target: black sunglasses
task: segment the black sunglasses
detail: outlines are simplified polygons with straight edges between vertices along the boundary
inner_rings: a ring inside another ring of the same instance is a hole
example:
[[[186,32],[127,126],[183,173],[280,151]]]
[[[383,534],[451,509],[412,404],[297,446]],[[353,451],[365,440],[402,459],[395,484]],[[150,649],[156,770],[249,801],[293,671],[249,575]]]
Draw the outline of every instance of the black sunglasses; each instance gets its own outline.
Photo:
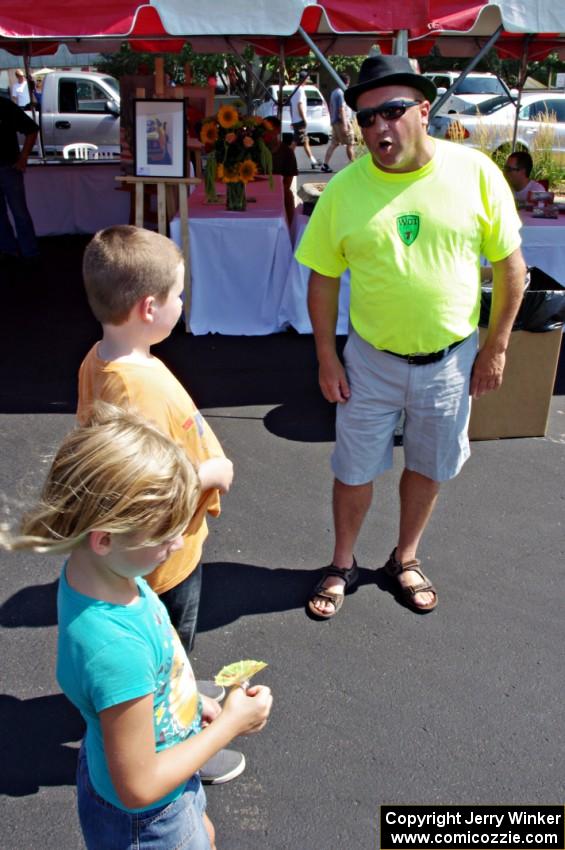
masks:
[[[367,128],[373,126],[377,115],[381,116],[385,122],[395,121],[399,120],[411,106],[419,105],[422,101],[408,100],[398,100],[385,103],[377,107],[361,109],[356,113],[357,123],[362,128]]]

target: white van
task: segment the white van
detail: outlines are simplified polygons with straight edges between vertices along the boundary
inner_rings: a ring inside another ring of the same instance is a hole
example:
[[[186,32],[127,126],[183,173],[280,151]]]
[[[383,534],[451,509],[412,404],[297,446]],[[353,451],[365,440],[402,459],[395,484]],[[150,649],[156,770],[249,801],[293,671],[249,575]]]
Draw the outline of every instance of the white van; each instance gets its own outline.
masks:
[[[327,144],[331,131],[331,126],[328,106],[322,94],[316,86],[308,84],[304,87],[307,104],[307,129],[310,140],[322,144]],[[279,91],[279,85],[270,85],[263,101],[254,101],[254,113],[262,117],[267,117],[277,114]],[[296,85],[284,85],[283,89],[282,138],[292,136],[292,128],[290,118],[290,108],[288,104],[290,97],[296,89]]]

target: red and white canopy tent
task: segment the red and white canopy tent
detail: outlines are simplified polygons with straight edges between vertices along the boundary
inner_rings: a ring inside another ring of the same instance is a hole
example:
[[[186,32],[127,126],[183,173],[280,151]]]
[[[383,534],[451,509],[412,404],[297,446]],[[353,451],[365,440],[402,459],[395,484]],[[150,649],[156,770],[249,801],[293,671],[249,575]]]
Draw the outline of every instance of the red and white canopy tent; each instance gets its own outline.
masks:
[[[0,47],[25,57],[52,53],[61,42],[73,52],[113,52],[124,40],[140,51],[179,51],[187,40],[197,52],[240,52],[247,45],[253,46],[258,53],[283,56],[304,55],[311,49],[334,77],[339,79],[325,58],[329,54],[351,55],[367,53],[376,42],[384,52],[402,53],[415,57],[426,55],[434,48],[442,55],[475,57],[467,71],[495,44],[500,55],[530,60],[542,58],[554,51],[565,57],[565,4],[556,0],[407,0],[394,4],[387,0],[277,0],[206,0],[150,0],[144,3],[133,0],[42,0],[39,6],[19,0],[0,0]]]
[[[380,36],[392,37],[395,31],[412,29],[417,33],[427,26],[429,8],[429,0],[406,0],[392,9],[387,0],[253,0],[209,0],[205,4],[194,0],[151,0],[143,4],[136,0],[67,0],[42,0],[40,7],[14,0],[2,0],[0,7],[0,39],[4,48],[20,51],[26,42],[34,54],[46,53],[63,40],[71,50],[84,51],[86,39],[90,49],[107,52],[125,40],[145,51],[175,51],[188,39],[199,52],[224,52],[230,43],[250,43],[265,51],[279,52],[278,40],[283,37],[287,54],[308,52],[300,36],[303,31],[329,52],[339,40],[339,53],[364,52],[363,45],[370,45]]]
[[[520,56],[524,34],[535,35],[530,41],[529,55],[534,59],[553,50],[564,52],[565,26],[565,5],[555,0],[406,0],[392,5],[389,0],[260,0],[214,0],[202,3],[197,0],[95,0],[43,0],[39,5],[13,0],[3,0],[0,4],[0,39],[4,48],[20,52],[26,43],[34,54],[49,53],[60,41],[76,52],[84,51],[86,39],[91,50],[111,50],[124,40],[145,50],[173,50],[189,39],[200,52],[223,51],[232,40],[255,44],[263,51],[278,52],[277,39],[284,38],[287,55],[305,51],[303,33],[325,52],[362,53],[362,46],[378,41],[384,50],[390,49],[399,33],[404,33],[411,55],[425,55],[435,44],[443,55],[470,55],[501,27],[497,50],[508,55]]]
[[[411,28],[409,35],[409,51],[411,56],[428,55],[434,45],[442,56],[473,56],[481,50],[492,36],[497,34],[495,45],[499,56],[521,59],[526,39],[528,44],[528,54],[531,61],[544,58],[553,51],[565,58],[565,4],[550,0],[474,0],[429,0],[429,18],[424,28]]]
[[[52,53],[61,42],[74,52],[92,51],[111,52],[126,40],[137,50],[160,52],[180,50],[187,40],[197,52],[240,52],[247,44],[261,54],[269,53],[281,56],[304,55],[311,49],[339,83],[338,77],[325,57],[329,54],[351,55],[367,53],[375,43],[384,52],[402,53],[415,57],[426,55],[435,47],[440,55],[473,57],[464,72],[469,71],[494,44],[500,55],[521,58],[524,70],[527,61],[542,58],[554,51],[565,58],[565,4],[556,0],[406,0],[392,5],[389,0],[277,0],[206,0],[151,0],[145,3],[133,0],[41,0],[40,6],[15,0],[0,0],[0,46],[25,57]]]

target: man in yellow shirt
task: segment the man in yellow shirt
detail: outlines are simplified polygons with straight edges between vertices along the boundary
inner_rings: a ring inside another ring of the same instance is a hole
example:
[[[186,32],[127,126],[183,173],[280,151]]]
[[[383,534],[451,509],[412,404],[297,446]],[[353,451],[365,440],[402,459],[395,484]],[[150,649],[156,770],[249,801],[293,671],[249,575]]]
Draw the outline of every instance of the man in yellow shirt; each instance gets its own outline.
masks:
[[[405,467],[400,480],[400,517],[398,541],[384,568],[396,580],[404,603],[418,612],[431,611],[437,604],[437,591],[421,570],[416,550],[436,504],[440,483],[456,476],[469,454],[467,431],[471,395],[476,397],[498,388],[502,380],[507,345],[524,284],[525,268],[520,251],[519,222],[511,193],[499,169],[485,155],[452,143],[435,141],[427,133],[429,109],[436,93],[430,80],[414,72],[407,57],[377,55],[364,61],[357,84],[347,89],[344,100],[354,109],[369,153],[335,176],[323,192],[297,252],[298,260],[311,268],[308,302],[315,337],[321,390],[327,401],[337,402],[335,451],[333,455],[335,547],[332,562],[310,595],[308,606],[313,615],[326,619],[340,610],[344,595],[359,580],[353,549],[372,499],[374,477],[391,467],[395,429],[403,412]],[[477,327],[480,303],[480,255],[490,260],[494,271],[494,297],[487,340],[477,355]],[[340,276],[347,267],[351,273],[351,332],[344,352],[345,368],[337,355],[335,335]]]

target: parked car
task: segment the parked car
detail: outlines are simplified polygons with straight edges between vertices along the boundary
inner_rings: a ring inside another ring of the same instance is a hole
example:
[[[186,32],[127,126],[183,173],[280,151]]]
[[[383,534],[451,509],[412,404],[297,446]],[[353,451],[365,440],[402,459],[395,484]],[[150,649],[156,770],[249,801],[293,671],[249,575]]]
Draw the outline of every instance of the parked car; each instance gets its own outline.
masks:
[[[496,95],[510,97],[511,93],[506,84],[496,75],[489,73],[470,72],[457,85],[454,91],[440,109],[440,114],[464,111],[469,106],[475,105],[491,98]],[[456,71],[434,71],[423,74],[434,82],[438,90],[439,97],[460,78],[462,72]]]
[[[317,87],[313,85],[306,85],[305,90],[307,105],[307,129],[309,138],[316,141],[320,144],[326,144],[330,138],[331,128],[329,111],[326,101]],[[268,117],[276,114],[279,94],[279,85],[270,85],[263,101],[256,101],[254,105],[254,113],[262,117]],[[290,108],[288,104],[289,98],[295,90],[295,85],[284,85],[283,91],[282,134],[286,141],[290,140],[292,133],[290,118]]]
[[[45,155],[62,155],[63,146],[73,143],[84,142],[96,144],[102,156],[120,157],[120,97],[118,81],[109,75],[93,72],[68,71],[62,72],[54,71],[44,76],[41,89],[41,105],[35,116],[40,124],[43,147]]]
[[[431,119],[429,130],[431,136],[456,140],[473,147],[485,150],[491,153],[508,149],[512,142],[516,110],[516,101],[505,96],[499,96],[468,108],[458,114],[438,115]],[[558,163],[565,164],[565,93],[545,90],[541,92],[523,93],[518,118],[516,148],[531,151],[537,136],[550,124],[547,141],[542,138],[537,142],[543,148],[544,144],[548,144]]]

